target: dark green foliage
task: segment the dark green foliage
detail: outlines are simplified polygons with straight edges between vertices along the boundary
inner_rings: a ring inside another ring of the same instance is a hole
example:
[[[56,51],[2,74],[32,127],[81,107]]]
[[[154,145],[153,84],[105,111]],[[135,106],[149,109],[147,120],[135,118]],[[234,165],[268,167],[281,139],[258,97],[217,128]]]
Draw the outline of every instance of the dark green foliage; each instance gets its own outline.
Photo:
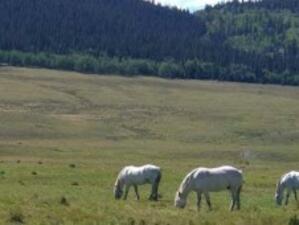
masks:
[[[30,0],[25,2],[21,0],[2,0],[0,4],[0,62],[20,66],[34,66],[103,74],[117,74],[129,76],[140,75],[153,75],[169,78],[200,79],[209,79],[233,81],[298,85],[299,79],[299,5],[299,0],[285,0],[233,1],[216,5],[197,12],[193,15],[186,11],[155,5],[149,2],[138,0],[88,0],[84,1],[74,0]]]
[[[0,51],[0,61],[3,63],[7,63],[11,65],[18,66],[28,66],[49,68],[53,68],[65,70],[72,70],[80,72],[88,73],[109,74],[132,75],[153,75],[158,74],[158,70],[160,64],[150,60],[135,59],[127,58],[120,59],[115,57],[111,58],[106,56],[95,57],[90,55],[81,55],[77,54],[63,55],[39,53],[27,53],[16,51]],[[176,63],[172,65],[176,67]]]
[[[180,65],[177,64],[173,62],[162,62],[159,67],[158,72],[158,73],[161,77],[172,78],[182,78],[184,73],[184,72]]]
[[[84,1],[78,0],[30,0],[25,2],[22,0],[0,0],[0,49],[7,50],[16,50],[34,52],[49,52],[59,54],[69,54],[73,52],[81,52],[92,55],[99,56],[103,52],[109,56],[141,58],[148,58],[159,60],[166,57],[179,58],[183,56],[187,56],[191,57],[193,53],[190,50],[191,43],[199,43],[199,38],[205,31],[205,26],[199,19],[187,12],[160,6],[155,6],[149,2],[138,0],[88,0]],[[77,66],[81,69],[86,66],[88,71],[96,68],[89,68],[89,58],[82,58],[82,64]]]
[[[65,206],[69,206],[70,205],[67,199],[65,198],[67,197],[62,196],[60,200],[60,204]]]
[[[10,212],[9,221],[10,222],[14,224],[24,224],[25,222],[25,217],[22,212],[22,211],[18,209]]]
[[[210,61],[222,66],[226,69],[228,74],[225,75],[225,80],[266,83],[287,84],[297,85],[298,82],[296,77],[299,71],[299,66],[298,62],[299,56],[299,20],[297,16],[299,9],[299,1],[295,0],[287,0],[283,1],[277,0],[239,1],[235,0],[227,3],[223,3],[219,4],[214,7],[209,7],[202,11],[195,13],[199,18],[204,21],[207,28],[207,33],[201,38],[206,40],[206,61]]]
[[[75,64],[74,65],[74,69],[77,71],[81,72],[96,73],[98,68],[98,63],[96,59],[90,56],[85,56],[85,55],[83,56],[76,56]]]
[[[295,216],[291,217],[288,224],[291,225],[299,225],[299,221],[297,217],[297,215],[293,215]]]
[[[67,70],[72,70],[86,73],[109,74],[116,74],[129,76],[140,75],[157,75],[161,77],[168,78],[195,79],[210,79],[228,81],[255,82],[264,83],[284,84],[293,85],[299,85],[299,74],[291,74],[290,72],[286,71],[280,74],[272,72],[266,69],[262,71],[262,77],[257,77],[255,73],[251,72],[245,65],[233,64],[227,67],[220,66],[216,64],[203,62],[197,59],[192,60],[188,60],[184,63],[178,63],[174,61],[164,61],[158,62],[147,60],[126,58],[120,59],[115,57],[111,58],[106,56],[102,56],[97,58],[89,55],[80,55],[76,54],[68,55],[61,55],[40,53],[34,54],[15,51],[8,52],[4,51],[0,51],[0,61],[6,63],[17,66],[28,66],[49,68]]]

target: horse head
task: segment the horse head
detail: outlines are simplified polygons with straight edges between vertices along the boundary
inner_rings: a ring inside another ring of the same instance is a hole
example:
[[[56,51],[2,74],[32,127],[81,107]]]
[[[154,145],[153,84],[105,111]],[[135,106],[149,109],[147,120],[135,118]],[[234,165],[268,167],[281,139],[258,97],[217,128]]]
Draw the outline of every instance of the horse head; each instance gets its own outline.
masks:
[[[275,200],[277,205],[280,206],[282,203],[282,199],[283,201],[282,195],[280,195],[276,193],[275,196]]]
[[[185,207],[187,202],[186,200],[187,199],[183,197],[182,193],[178,191],[177,193],[176,191],[175,201],[174,203],[175,207],[179,208],[183,208]]]
[[[277,205],[280,206],[282,204],[283,198],[283,190],[282,186],[280,182],[278,182],[275,195],[275,200]]]
[[[123,188],[119,181],[120,180],[117,180],[114,186],[114,195],[115,199],[120,199],[122,197],[123,193]]]

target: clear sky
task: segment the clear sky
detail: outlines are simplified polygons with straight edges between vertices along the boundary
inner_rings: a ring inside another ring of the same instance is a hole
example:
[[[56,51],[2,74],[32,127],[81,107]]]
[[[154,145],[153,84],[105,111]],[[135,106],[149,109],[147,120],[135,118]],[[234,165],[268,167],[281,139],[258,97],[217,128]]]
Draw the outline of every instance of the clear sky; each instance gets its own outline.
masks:
[[[156,3],[160,3],[163,5],[167,5],[176,6],[180,8],[183,8],[188,9],[191,11],[192,11],[203,8],[206,4],[213,5],[221,1],[219,0],[155,0]]]

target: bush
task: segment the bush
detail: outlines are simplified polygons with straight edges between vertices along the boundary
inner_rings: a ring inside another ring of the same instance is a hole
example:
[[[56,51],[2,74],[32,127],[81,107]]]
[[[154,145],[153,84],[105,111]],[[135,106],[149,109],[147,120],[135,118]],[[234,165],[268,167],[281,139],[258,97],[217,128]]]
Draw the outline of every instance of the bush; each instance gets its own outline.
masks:
[[[18,209],[16,210],[10,211],[9,222],[14,223],[24,224],[25,222],[25,217],[22,212],[22,211]]]
[[[268,83],[294,85],[299,85],[299,75],[291,72],[287,70],[281,73],[276,73],[268,70],[254,71],[246,66],[238,64],[232,64],[226,67],[224,67],[208,62],[202,62],[197,59],[190,59],[180,63],[176,61],[172,60],[157,62],[151,60],[143,59],[122,58],[110,57],[103,55],[96,57],[92,55],[73,54],[67,55],[61,55],[46,53],[26,53],[18,51],[0,51],[0,63],[7,63],[8,65],[21,66],[31,66],[69,70],[73,70],[87,73],[110,74],[117,74],[129,76],[140,75],[148,75],[159,76],[165,78],[180,78],[203,79],[211,79],[243,82]]]
[[[196,77],[200,74],[201,74],[202,71],[200,71],[200,67],[199,63],[195,60],[187,60],[184,65],[185,74],[185,78],[189,78],[196,79]]]
[[[56,68],[62,69],[65,70],[74,70],[75,65],[74,61],[71,56],[57,56],[56,59]]]
[[[181,66],[172,62],[162,62],[159,67],[158,74],[159,76],[167,78],[183,78],[184,76],[184,72]]]
[[[80,72],[84,72],[93,73],[97,72],[98,67],[98,63],[96,59],[90,56],[77,56],[76,59],[74,67],[75,70]]]

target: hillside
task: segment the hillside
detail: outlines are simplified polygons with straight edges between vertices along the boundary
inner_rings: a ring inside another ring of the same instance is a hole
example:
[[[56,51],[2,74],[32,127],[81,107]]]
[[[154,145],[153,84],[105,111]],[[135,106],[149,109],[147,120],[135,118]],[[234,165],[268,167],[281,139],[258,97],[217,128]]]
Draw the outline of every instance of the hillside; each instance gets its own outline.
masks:
[[[79,73],[40,69],[1,67],[0,72],[0,118],[1,123],[0,138],[0,224],[29,224],[33,225],[70,224],[113,224],[117,225],[148,224],[198,225],[217,224],[227,225],[270,224],[274,225],[295,224],[298,207],[292,197],[288,207],[275,207],[273,198],[277,179],[286,171],[298,168],[299,147],[299,90],[295,87],[231,83],[227,82],[169,80],[149,77],[128,78],[116,76],[88,76]],[[200,213],[196,208],[196,196],[191,194],[188,200],[187,208],[183,210],[176,209],[173,205],[174,194],[185,174],[195,167],[230,164],[242,169],[246,180],[241,196],[242,208],[240,212],[229,213],[229,196],[228,192],[211,193],[213,211],[208,211],[204,201]],[[145,163],[153,163],[161,166],[163,172],[160,190],[163,197],[159,202],[148,202],[150,186],[140,186],[141,201],[136,201],[131,191],[128,201],[115,201],[112,191],[117,172],[125,165],[140,165]]]
[[[299,36],[298,1],[290,0],[281,1],[275,0],[267,0],[244,2],[234,1],[209,7],[194,14],[174,8],[164,7],[140,0],[125,0],[121,1],[99,0],[74,1],[70,0],[31,0],[26,2],[19,0],[2,0],[0,4],[0,62],[22,66],[35,66],[101,74],[144,75],[150,75],[168,78],[199,79],[206,79],[236,81],[256,83],[269,83],[295,85],[299,85],[299,55],[298,42]]]
[[[211,41],[215,44],[226,47],[227,51],[218,53],[219,58],[217,64],[221,64],[225,65],[228,63],[238,65],[244,65],[247,70],[256,74],[256,79],[264,82],[283,83],[291,83],[298,80],[299,68],[298,60],[299,58],[299,20],[298,16],[299,8],[299,2],[292,0],[281,1],[273,0],[264,0],[260,1],[246,1],[242,3],[237,1],[233,1],[229,3],[219,4],[214,7],[207,7],[206,10],[197,12],[197,16],[206,22],[207,32],[204,38]]]
[[[0,49],[5,50],[16,50],[34,52],[44,52],[62,54],[69,54],[75,52],[91,54],[95,56],[103,55],[123,57],[144,58],[160,60],[164,58],[169,57],[180,59],[184,57],[193,57],[193,53],[190,50],[195,43],[199,42],[199,37],[204,33],[205,29],[204,25],[190,14],[186,12],[159,6],[155,6],[151,3],[140,0],[87,0],[83,1],[79,0],[32,0],[28,1],[16,0],[4,0],[0,2],[0,12],[1,16],[0,21]]]

